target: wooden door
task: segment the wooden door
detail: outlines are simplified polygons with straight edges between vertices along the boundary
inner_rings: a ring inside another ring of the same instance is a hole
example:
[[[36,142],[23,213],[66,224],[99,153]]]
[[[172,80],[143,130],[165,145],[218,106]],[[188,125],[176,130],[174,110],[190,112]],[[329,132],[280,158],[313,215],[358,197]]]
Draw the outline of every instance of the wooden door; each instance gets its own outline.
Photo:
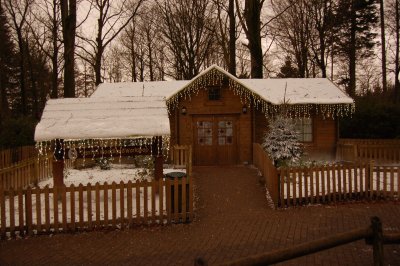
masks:
[[[237,149],[236,116],[225,116],[209,115],[207,116],[202,116],[194,117],[193,122],[193,126],[194,132],[193,136],[194,156],[194,165],[231,165],[237,163]]]
[[[237,163],[237,140],[236,120],[234,116],[220,116],[216,118],[216,132],[217,134],[216,139],[216,143],[217,165],[232,165]]]

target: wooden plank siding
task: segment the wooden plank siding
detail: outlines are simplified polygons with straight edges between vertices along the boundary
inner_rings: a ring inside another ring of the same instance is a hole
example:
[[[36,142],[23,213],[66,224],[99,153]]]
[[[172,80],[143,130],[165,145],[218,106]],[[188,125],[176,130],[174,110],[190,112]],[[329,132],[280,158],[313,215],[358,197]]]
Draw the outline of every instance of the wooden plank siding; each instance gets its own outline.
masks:
[[[208,100],[207,88],[200,89],[198,93],[189,98],[181,99],[177,106],[170,114],[171,140],[172,143],[178,145],[193,145],[193,164],[197,165],[195,149],[196,141],[194,137],[194,133],[196,129],[194,119],[199,116],[215,116],[220,117],[229,116],[233,116],[237,118],[236,122],[235,137],[237,141],[236,156],[236,163],[251,162],[252,158],[252,113],[250,107],[246,113],[242,113],[243,104],[239,96],[234,94],[227,86],[221,86],[221,100],[217,101],[212,101]],[[181,114],[182,107],[186,107],[187,113],[185,114]],[[214,165],[219,163],[215,160]]]
[[[313,140],[310,142],[304,142],[304,147],[308,157],[312,159],[313,158],[324,159],[329,160],[334,158],[336,154],[336,145],[338,137],[337,134],[337,120],[330,118],[324,118],[320,115],[312,114],[313,136]],[[261,111],[256,109],[254,112],[254,120],[255,127],[254,138],[254,142],[259,143],[263,143],[263,137],[265,133],[268,129],[268,122],[266,117]]]

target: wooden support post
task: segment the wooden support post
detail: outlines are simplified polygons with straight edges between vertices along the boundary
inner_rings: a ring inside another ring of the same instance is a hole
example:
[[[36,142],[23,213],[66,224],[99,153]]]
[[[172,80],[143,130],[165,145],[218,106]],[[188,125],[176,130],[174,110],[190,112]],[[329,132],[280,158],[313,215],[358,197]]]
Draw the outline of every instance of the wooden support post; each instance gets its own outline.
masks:
[[[160,156],[156,156],[155,159],[155,180],[158,181],[163,178],[163,157],[162,155]]]
[[[382,225],[380,219],[377,217],[372,217],[371,220],[371,224],[373,235],[372,239],[373,251],[373,261],[374,261],[373,265],[376,266],[383,266],[384,264],[383,242],[383,238]]]
[[[39,184],[40,178],[40,171],[39,158],[37,159],[35,159],[34,164],[34,185],[37,186],[38,182]]]
[[[64,166],[64,155],[63,144],[63,140],[58,140],[60,141],[56,141],[54,154],[55,160],[53,160],[53,167],[52,171],[53,175],[53,184],[55,191],[64,186],[63,174]],[[61,200],[60,194],[58,200]]]
[[[162,142],[162,137],[158,136],[158,137],[153,138],[152,151],[155,161],[155,179],[157,182],[161,179],[162,181],[163,175],[163,165]],[[156,186],[155,191],[158,195],[159,191],[159,187],[157,186]]]

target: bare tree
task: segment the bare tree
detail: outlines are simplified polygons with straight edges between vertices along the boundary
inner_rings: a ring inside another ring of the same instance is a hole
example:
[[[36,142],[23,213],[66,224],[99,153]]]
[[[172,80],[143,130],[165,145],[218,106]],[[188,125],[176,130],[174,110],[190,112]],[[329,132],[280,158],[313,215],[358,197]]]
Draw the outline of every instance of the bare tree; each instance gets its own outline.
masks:
[[[243,13],[243,18],[241,15],[240,6],[237,0],[236,0],[236,4],[238,11],[240,22],[248,40],[248,48],[250,52],[251,58],[251,78],[263,78],[263,55],[261,43],[261,9],[265,0],[245,0],[245,7]]]
[[[305,6],[311,19],[311,25],[307,31],[309,38],[310,45],[309,46],[312,57],[315,62],[319,68],[321,72],[323,78],[327,78],[327,63],[330,53],[329,47],[332,47],[331,43],[333,39],[333,27],[334,21],[333,14],[335,6],[335,1],[329,0],[313,0],[306,2],[306,6]]]
[[[68,98],[75,97],[75,40],[76,32],[77,8],[77,4],[76,0],[60,0],[62,28],[64,48],[64,97]]]
[[[208,55],[211,46],[214,40],[215,20],[212,16],[212,2],[209,0],[202,1],[180,0],[167,0],[157,2],[162,15],[163,23],[161,30],[165,39],[166,45],[173,56],[173,60],[172,64],[176,74],[170,74],[177,79],[190,79],[198,74]]]
[[[274,19],[271,23],[271,31],[274,31],[277,37],[277,45],[288,55],[293,56],[298,70],[299,77],[310,77],[309,69],[310,55],[309,57],[310,41],[310,36],[309,32],[311,29],[311,24],[305,0],[286,0],[272,3],[272,8],[274,12]]]
[[[21,109],[23,115],[28,115],[27,102],[26,74],[25,63],[24,34],[26,23],[27,16],[33,2],[33,0],[5,0],[4,4],[8,14],[11,19],[12,23],[12,27],[16,34],[17,39],[19,59],[19,81],[21,96]]]
[[[228,2],[225,0],[213,0],[217,8],[217,24],[215,36],[218,44],[222,50],[223,57],[225,66],[227,66],[228,70],[232,75],[236,75],[236,41],[238,38],[238,25],[236,25],[235,3],[234,0],[229,0]]]
[[[395,97],[396,101],[400,101],[400,83],[399,79],[400,69],[400,42],[400,17],[399,12],[400,14],[399,7],[399,0],[395,0],[395,16],[396,24],[395,22],[396,42],[396,46],[395,67]]]
[[[393,99],[398,102],[400,102],[400,9],[399,0],[393,0],[388,3],[388,9],[389,19],[387,25],[390,34],[387,36],[392,36],[394,40],[392,45],[393,49],[390,49],[390,60],[393,67],[390,71],[394,74],[394,95]],[[391,44],[391,42],[388,43]]]
[[[37,27],[31,23],[30,25],[31,33],[37,44],[45,55],[51,60],[52,72],[52,87],[50,97],[53,98],[58,98],[59,73],[60,69],[59,64],[60,64],[59,59],[62,42],[60,41],[59,34],[61,24],[60,9],[60,0],[44,0],[46,1],[41,1],[36,4],[36,12],[31,12],[37,22]]]
[[[381,38],[381,46],[382,66],[382,89],[385,93],[387,90],[387,82],[386,63],[386,46],[385,27],[385,23],[384,16],[385,18],[384,6],[384,2],[383,0],[379,0],[380,6],[380,18]]]
[[[137,0],[135,4],[128,0],[124,0],[119,2],[108,0],[88,0],[97,14],[97,31],[95,41],[85,36],[79,36],[85,43],[85,45],[79,45],[79,47],[84,54],[79,55],[85,60],[92,65],[95,71],[96,85],[100,84],[102,81],[102,76],[101,72],[102,66],[102,60],[103,54],[106,48],[119,34],[130,22],[136,15],[144,0]]]

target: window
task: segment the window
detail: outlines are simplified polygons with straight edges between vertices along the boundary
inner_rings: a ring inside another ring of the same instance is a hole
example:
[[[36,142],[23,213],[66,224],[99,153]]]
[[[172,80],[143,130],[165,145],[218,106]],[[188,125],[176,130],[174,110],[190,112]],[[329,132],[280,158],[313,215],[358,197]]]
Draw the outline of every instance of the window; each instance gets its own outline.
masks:
[[[219,87],[212,87],[208,88],[208,99],[211,101],[217,101],[221,99],[221,91]]]
[[[206,146],[212,145],[212,122],[206,121],[201,121],[197,122],[197,132],[198,144],[201,145],[208,145]]]
[[[313,134],[312,119],[310,118],[296,118],[298,119],[294,119],[295,123],[295,129],[297,132],[299,141],[304,142],[311,142],[313,139]]]
[[[232,145],[233,139],[233,125],[232,121],[219,121],[218,124],[218,145],[222,146],[227,145]]]

